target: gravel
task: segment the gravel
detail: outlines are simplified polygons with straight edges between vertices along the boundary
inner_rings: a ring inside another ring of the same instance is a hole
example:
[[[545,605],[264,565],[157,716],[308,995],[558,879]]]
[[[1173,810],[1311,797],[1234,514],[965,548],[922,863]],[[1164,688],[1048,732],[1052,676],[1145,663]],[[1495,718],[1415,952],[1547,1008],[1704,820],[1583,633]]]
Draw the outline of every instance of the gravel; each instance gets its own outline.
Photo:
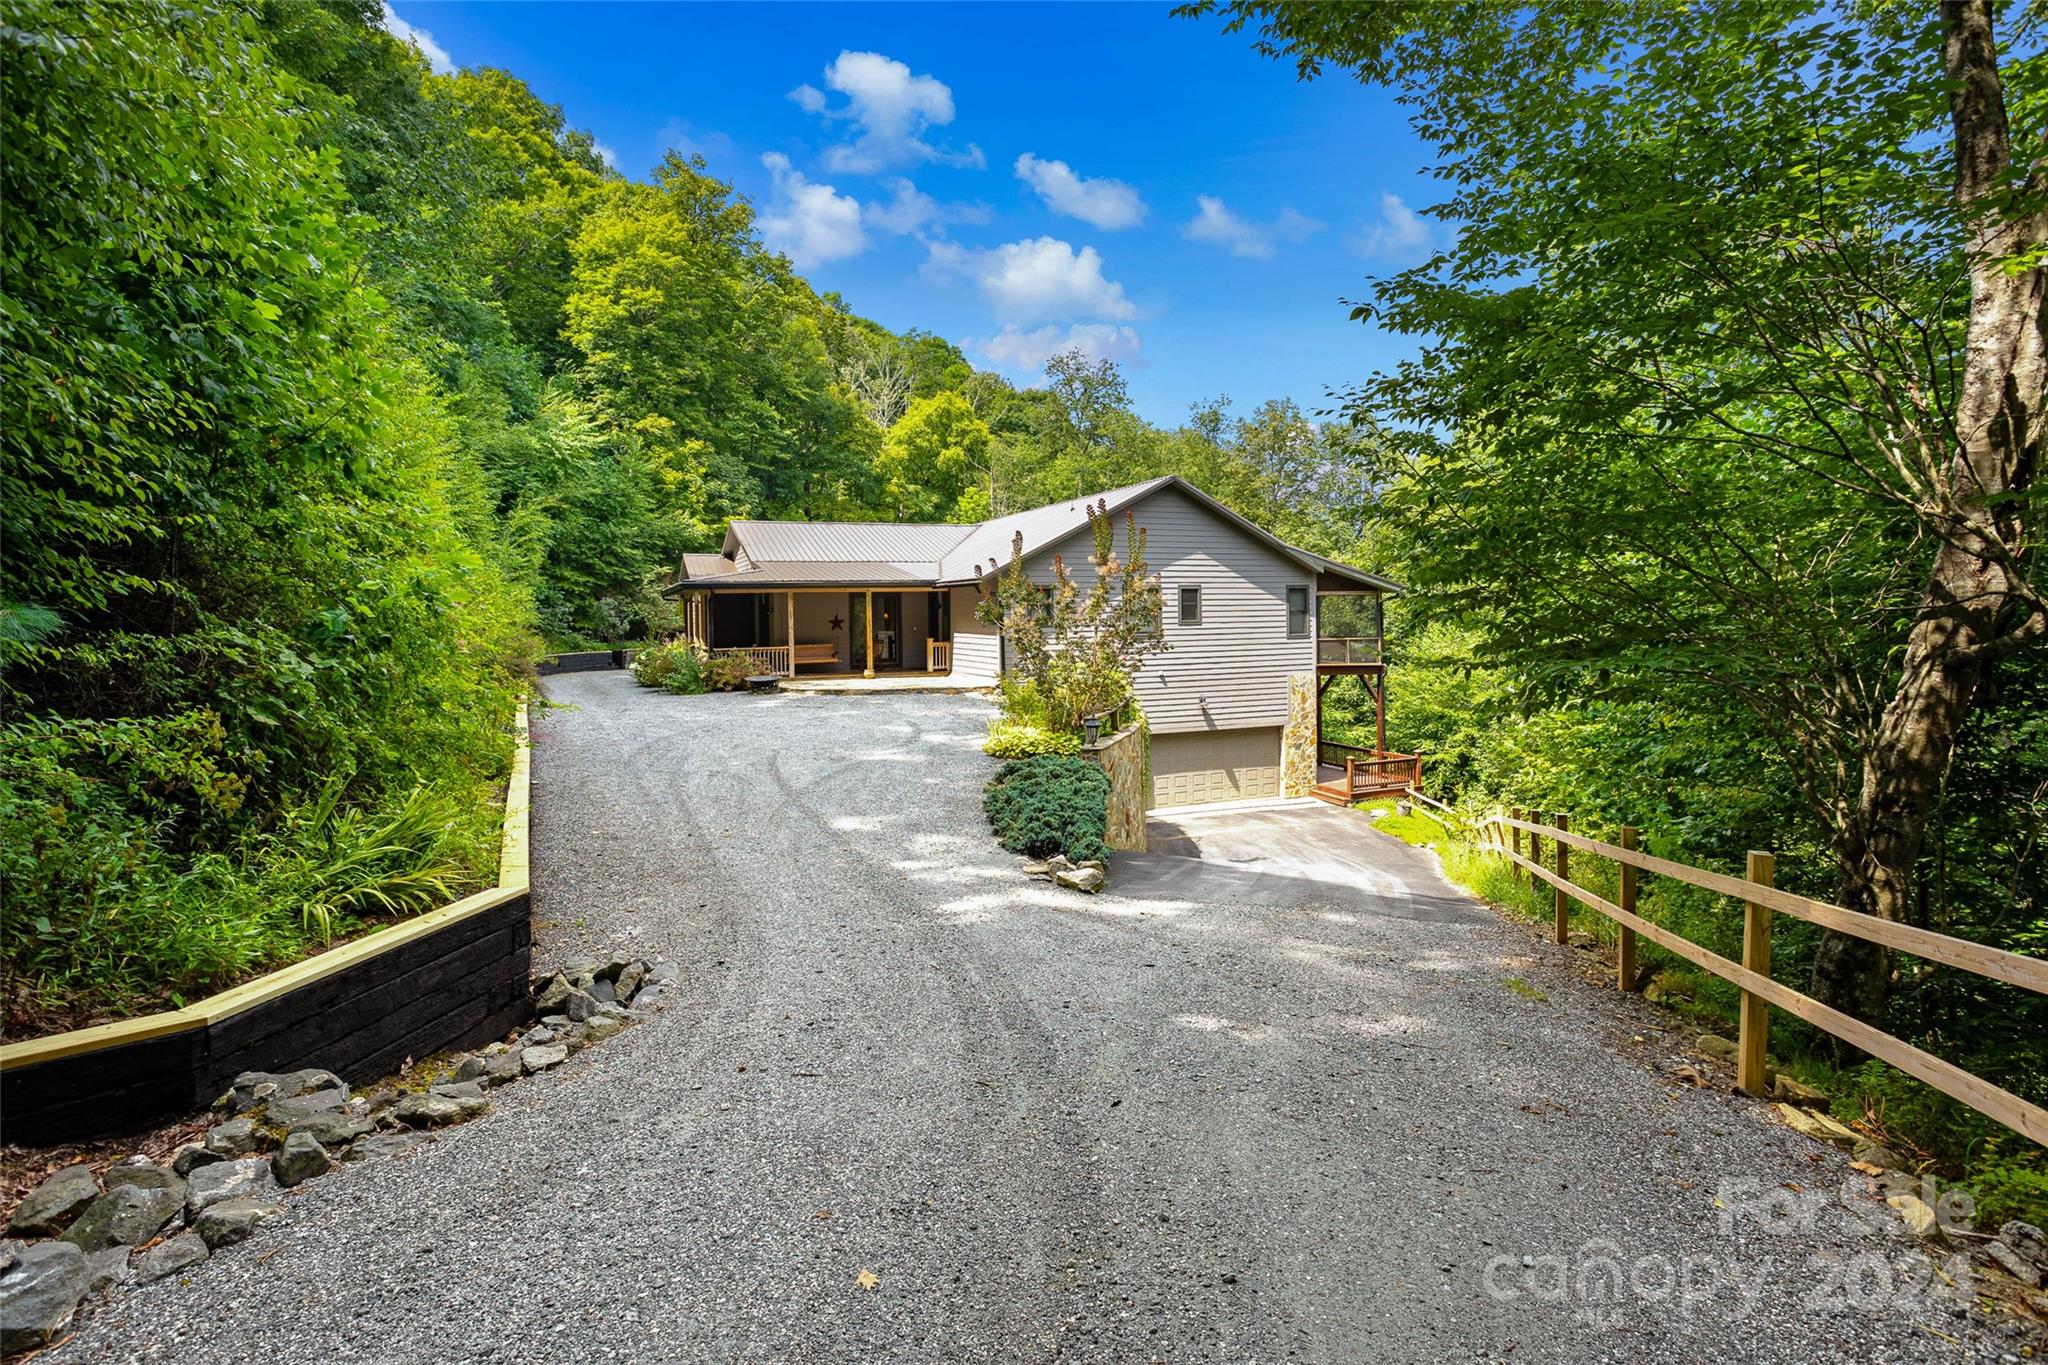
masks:
[[[554,1069],[492,1092],[496,1113],[302,1187],[249,1243],[102,1307],[51,1361],[793,1360],[1603,1360],[1886,1361],[1995,1357],[2013,1345],[1946,1295],[1909,1293],[1927,1278],[1846,1157],[1770,1123],[1762,1106],[1667,1076],[1689,1035],[1673,1018],[1583,981],[1578,954],[1490,916],[1418,916],[1400,900],[1451,896],[1422,855],[1386,840],[1386,914],[1354,899],[1329,906],[1082,895],[1027,880],[988,838],[978,809],[987,703],[973,696],[666,696],[600,672],[554,677],[535,723],[536,970],[622,954],[682,964],[667,1011]],[[1751,1213],[1766,1196],[1796,1215],[1813,1198],[1812,1226],[1763,1228]]]

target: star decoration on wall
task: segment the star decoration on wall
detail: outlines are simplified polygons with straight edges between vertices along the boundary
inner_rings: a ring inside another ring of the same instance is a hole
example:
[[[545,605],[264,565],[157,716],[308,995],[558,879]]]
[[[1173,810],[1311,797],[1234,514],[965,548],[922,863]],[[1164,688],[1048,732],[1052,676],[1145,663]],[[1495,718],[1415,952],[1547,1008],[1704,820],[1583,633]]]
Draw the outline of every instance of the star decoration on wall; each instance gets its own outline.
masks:
[[[830,629],[834,631],[842,631],[844,623],[842,616],[836,615],[829,621]]]

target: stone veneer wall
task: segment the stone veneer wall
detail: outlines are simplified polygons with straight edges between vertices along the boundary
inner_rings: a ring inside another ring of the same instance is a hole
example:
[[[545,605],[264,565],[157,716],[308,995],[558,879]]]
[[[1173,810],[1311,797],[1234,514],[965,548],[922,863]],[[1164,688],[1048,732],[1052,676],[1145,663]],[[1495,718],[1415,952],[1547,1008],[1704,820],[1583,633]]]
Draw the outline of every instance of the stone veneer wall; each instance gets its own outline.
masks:
[[[1298,673],[1289,676],[1289,719],[1283,732],[1282,747],[1282,795],[1289,798],[1309,796],[1317,778],[1317,760],[1316,745],[1317,679],[1314,673]]]
[[[1131,726],[1083,747],[1082,755],[1100,766],[1110,780],[1105,841],[1112,850],[1143,852],[1146,848],[1145,813],[1147,808],[1146,733],[1142,726]]]

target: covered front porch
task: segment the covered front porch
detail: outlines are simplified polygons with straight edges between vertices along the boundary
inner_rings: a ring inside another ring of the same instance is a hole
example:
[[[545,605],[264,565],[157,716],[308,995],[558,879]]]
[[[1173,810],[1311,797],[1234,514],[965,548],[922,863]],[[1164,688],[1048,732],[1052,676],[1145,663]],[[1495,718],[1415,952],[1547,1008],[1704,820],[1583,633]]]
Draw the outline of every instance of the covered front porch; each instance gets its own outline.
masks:
[[[829,588],[810,587],[767,591],[697,591],[683,595],[685,637],[713,656],[743,657],[754,672],[793,680],[808,677],[943,677],[952,674],[954,597],[958,590],[855,585]]]

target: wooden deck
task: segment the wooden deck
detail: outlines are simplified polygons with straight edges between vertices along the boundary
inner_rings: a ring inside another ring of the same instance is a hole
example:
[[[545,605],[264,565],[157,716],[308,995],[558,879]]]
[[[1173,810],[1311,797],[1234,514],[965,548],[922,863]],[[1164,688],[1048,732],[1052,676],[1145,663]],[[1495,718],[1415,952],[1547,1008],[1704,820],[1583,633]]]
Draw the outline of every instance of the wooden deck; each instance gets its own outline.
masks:
[[[1316,798],[1332,804],[1348,806],[1361,799],[1397,794],[1411,787],[1420,788],[1421,762],[1418,755],[1391,753],[1376,753],[1372,750],[1324,741],[1319,747],[1318,782],[1311,792]]]

